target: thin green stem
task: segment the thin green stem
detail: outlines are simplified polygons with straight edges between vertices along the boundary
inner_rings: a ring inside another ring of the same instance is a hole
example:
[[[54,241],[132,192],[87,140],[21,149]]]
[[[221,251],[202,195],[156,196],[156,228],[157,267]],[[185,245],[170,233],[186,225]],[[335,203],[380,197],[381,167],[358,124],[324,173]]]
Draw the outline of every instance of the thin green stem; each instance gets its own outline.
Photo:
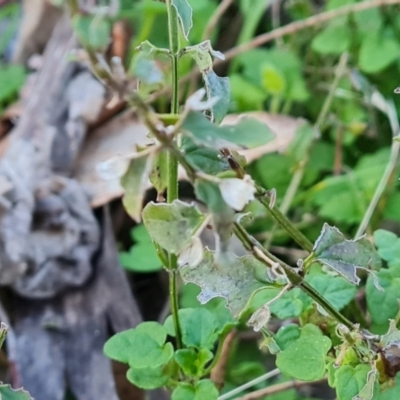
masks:
[[[238,238],[247,249],[252,252],[255,257],[269,268],[271,268],[273,263],[277,263],[282,268],[291,284],[299,288],[308,295],[334,318],[339,322],[343,324],[352,330],[355,328],[352,322],[350,321],[338,311],[317,291],[305,281],[303,277],[290,266],[266,250],[258,241],[248,234],[246,230],[238,223],[235,223],[234,232]]]
[[[309,240],[279,209],[275,207],[270,205],[265,196],[266,191],[262,188],[258,188],[258,199],[271,214],[273,217],[286,231],[296,242],[300,246],[306,251],[311,252],[313,248],[313,244]]]
[[[168,22],[169,44],[171,55],[172,77],[172,91],[171,114],[178,114],[179,110],[179,92],[178,69],[178,56],[180,48],[179,37],[179,24],[177,12],[175,8],[172,4],[171,0],[167,0],[166,3],[168,15]],[[178,267],[177,260],[177,256],[170,252],[168,256],[169,266],[169,290],[171,310],[176,336],[177,349],[182,348],[182,337],[178,311],[179,311],[179,306],[177,284],[177,271]],[[167,202],[170,203],[177,199],[179,195],[178,180],[178,161],[173,151],[168,151],[167,168],[168,177],[167,196]]]
[[[315,137],[306,150],[305,158],[300,162],[293,176],[283,199],[280,210],[283,215],[286,215],[290,208],[294,198],[298,190],[303,179],[306,168],[310,158],[310,154],[316,139]],[[335,72],[335,77],[328,94],[324,102],[314,127],[316,131],[320,130],[325,122],[334,99],[336,90],[343,75],[344,74],[348,59],[348,54],[343,52]],[[268,242],[271,243],[273,237],[272,233]],[[276,223],[273,228],[272,232],[276,231]]]
[[[399,153],[400,143],[396,142],[393,142],[391,152],[390,159],[372,198],[370,203],[365,213],[362,221],[356,233],[355,238],[358,238],[363,235],[381,198],[397,164]]]
[[[181,350],[182,347],[182,337],[178,311],[179,311],[179,305],[177,293],[178,293],[177,286],[177,269],[173,270],[169,270],[169,292],[171,312],[173,320],[174,327],[176,339],[176,347]]]

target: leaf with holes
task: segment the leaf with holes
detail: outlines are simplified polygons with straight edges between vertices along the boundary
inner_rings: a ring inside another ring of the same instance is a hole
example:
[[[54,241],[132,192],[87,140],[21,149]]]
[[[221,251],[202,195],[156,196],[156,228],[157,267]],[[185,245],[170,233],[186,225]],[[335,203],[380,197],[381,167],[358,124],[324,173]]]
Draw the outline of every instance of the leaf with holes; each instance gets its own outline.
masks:
[[[354,240],[346,240],[342,233],[337,228],[332,227],[325,223],[321,233],[314,246],[313,251],[315,255],[315,260],[333,269],[349,281],[357,285],[361,281],[356,274],[356,268],[369,269],[379,269],[381,265],[381,261],[376,251],[371,242],[364,237]]]
[[[224,297],[227,301],[227,306],[231,311],[234,316],[238,316],[245,307],[249,299],[254,291],[266,285],[260,282],[259,277],[264,277],[266,282],[268,279],[265,266],[252,256],[237,257],[232,255],[232,258],[229,263],[218,263],[213,252],[206,250],[204,254],[204,259],[197,267],[193,269],[186,267],[181,269],[181,275],[184,282],[191,282],[196,284],[202,288],[201,292],[198,296],[198,299],[203,305],[215,297]]]
[[[152,239],[162,247],[168,251],[177,254],[189,243],[193,234],[199,227],[204,220],[204,216],[195,205],[188,204],[176,199],[173,203],[168,204],[162,203],[158,204],[151,202],[145,207],[142,214],[144,223]]]
[[[154,159],[154,152],[143,152],[131,159],[128,169],[122,177],[121,180],[121,184],[124,189],[123,204],[127,212],[135,221],[140,222],[143,201],[152,167]]]

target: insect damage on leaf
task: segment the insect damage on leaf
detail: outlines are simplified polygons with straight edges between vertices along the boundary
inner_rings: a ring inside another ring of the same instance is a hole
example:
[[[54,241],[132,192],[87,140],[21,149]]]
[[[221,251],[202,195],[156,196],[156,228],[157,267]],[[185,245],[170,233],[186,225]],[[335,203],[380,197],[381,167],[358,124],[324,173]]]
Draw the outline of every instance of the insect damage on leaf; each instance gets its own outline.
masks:
[[[356,273],[357,268],[363,269],[371,273],[369,269],[379,269],[381,266],[381,260],[377,252],[371,242],[364,237],[354,240],[347,240],[341,232],[336,227],[332,227],[325,223],[321,233],[314,246],[313,251],[316,261],[331,268],[351,282],[358,285],[360,280]]]
[[[268,281],[267,273],[264,265],[252,256],[237,257],[233,255],[228,262],[220,263],[216,258],[215,253],[205,249],[203,261],[195,268],[184,267],[180,269],[181,276],[185,283],[189,282],[194,283],[201,287],[201,292],[197,298],[203,305],[215,297],[224,297],[227,301],[227,306],[231,311],[234,316],[238,316],[245,307],[253,292],[258,289],[265,286],[265,283],[261,283],[258,277],[263,275],[264,281]]]

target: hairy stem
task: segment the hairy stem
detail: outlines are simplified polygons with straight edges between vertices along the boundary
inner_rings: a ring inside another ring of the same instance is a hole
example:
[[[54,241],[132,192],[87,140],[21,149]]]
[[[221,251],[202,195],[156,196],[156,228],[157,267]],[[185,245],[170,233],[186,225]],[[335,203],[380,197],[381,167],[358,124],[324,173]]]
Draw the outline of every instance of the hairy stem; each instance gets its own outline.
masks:
[[[166,3],[168,14],[168,22],[169,44],[171,55],[172,79],[172,91],[171,114],[178,114],[179,110],[179,92],[178,69],[178,56],[180,48],[179,37],[179,23],[176,9],[172,4],[171,0],[167,0]],[[174,326],[176,336],[177,348],[182,348],[182,337],[178,311],[179,311],[178,293],[177,286],[177,270],[178,266],[177,261],[177,256],[171,252],[168,257],[169,265],[168,264],[169,274],[169,290],[171,310]],[[178,162],[173,152],[168,151],[167,168],[168,179],[167,194],[167,202],[170,203],[177,199],[179,195],[178,190]]]

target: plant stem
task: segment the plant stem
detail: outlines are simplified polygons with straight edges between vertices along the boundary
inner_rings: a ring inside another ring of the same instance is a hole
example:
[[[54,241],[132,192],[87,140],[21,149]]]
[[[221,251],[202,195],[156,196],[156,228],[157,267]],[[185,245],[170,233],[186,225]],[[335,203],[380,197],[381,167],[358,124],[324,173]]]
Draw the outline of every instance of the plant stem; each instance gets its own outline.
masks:
[[[281,212],[278,208],[271,206],[265,198],[266,191],[262,188],[258,187],[257,190],[257,196],[259,200],[275,219],[297,243],[305,250],[311,253],[313,249],[313,245],[306,236],[304,236],[302,232],[296,228],[294,224]]]
[[[306,150],[305,158],[299,164],[293,176],[283,199],[280,209],[283,215],[286,215],[289,210],[294,198],[303,179],[306,167],[309,161],[311,150],[317,137],[315,137]],[[348,54],[343,52],[335,72],[335,77],[328,94],[325,100],[314,127],[316,131],[320,131],[320,130],[325,122],[335,96],[335,92],[343,75],[344,74],[348,59]]]
[[[167,0],[166,3],[168,15],[168,22],[169,44],[171,55],[172,77],[172,91],[171,114],[178,114],[179,110],[179,92],[178,69],[178,56],[180,48],[179,37],[179,23],[176,9],[172,4],[171,0]],[[178,349],[182,348],[182,337],[178,311],[179,311],[179,306],[177,284],[177,256],[170,252],[168,258],[169,263],[168,267],[169,273],[169,290],[171,310],[176,337],[176,344]],[[174,154],[168,150],[167,169],[168,178],[167,195],[167,202],[171,203],[178,198],[179,194],[178,187],[178,162]]]
[[[256,258],[270,268],[271,266],[271,261],[278,264],[284,271],[290,283],[299,288],[313,299],[318,304],[323,308],[334,318],[340,323],[346,326],[351,330],[355,329],[354,324],[350,321],[338,311],[317,291],[305,281],[303,277],[290,266],[269,252],[255,239],[247,233],[247,232],[239,223],[235,223],[234,227],[234,231],[237,237],[248,250],[251,251]]]
[[[311,383],[306,381],[291,380],[291,381],[276,384],[253,392],[236,399],[237,400],[254,400],[262,398],[266,398],[267,396],[282,392],[294,388],[299,388],[307,385]],[[313,384],[320,382],[326,381],[326,377],[318,381],[314,381]]]
[[[363,235],[367,227],[374,212],[391,176],[392,175],[397,164],[399,153],[400,147],[400,143],[396,142],[393,142],[391,150],[390,158],[383,175],[376,189],[372,199],[365,213],[362,221],[356,233],[355,238],[358,238]]]
[[[234,389],[231,391],[222,395],[222,396],[218,397],[218,400],[226,400],[231,398],[247,389],[265,381],[276,376],[280,374],[280,373],[279,369],[275,369],[263,375]]]

